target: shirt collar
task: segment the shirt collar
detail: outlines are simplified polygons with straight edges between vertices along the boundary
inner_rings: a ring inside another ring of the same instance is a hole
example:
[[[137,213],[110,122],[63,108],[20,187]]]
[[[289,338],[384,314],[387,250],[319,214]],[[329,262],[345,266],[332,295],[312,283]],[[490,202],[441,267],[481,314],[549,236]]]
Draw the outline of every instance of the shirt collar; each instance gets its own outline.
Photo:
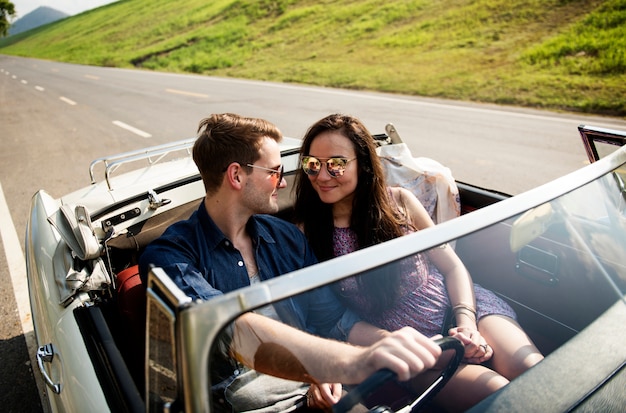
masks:
[[[205,206],[204,202],[201,202],[198,212],[200,222],[207,241],[208,247],[214,249],[219,245],[225,241],[230,241],[215,223],[208,213]],[[267,243],[274,243],[276,242],[268,230],[267,226],[272,224],[267,224],[265,220],[262,219],[263,215],[253,215],[246,224],[247,230],[256,246],[262,238]]]

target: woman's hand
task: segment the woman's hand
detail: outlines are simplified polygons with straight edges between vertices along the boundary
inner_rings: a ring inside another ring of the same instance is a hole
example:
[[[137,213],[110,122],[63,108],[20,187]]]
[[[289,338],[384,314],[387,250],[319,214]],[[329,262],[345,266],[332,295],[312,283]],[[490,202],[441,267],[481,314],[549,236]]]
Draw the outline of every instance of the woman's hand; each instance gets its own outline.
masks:
[[[482,336],[478,330],[468,327],[457,327],[449,329],[449,335],[458,339],[465,345],[465,353],[464,357],[466,362],[474,364],[480,364],[490,359],[493,355],[493,350]]]
[[[324,383],[320,384],[312,384],[307,392],[307,406],[311,408],[326,410],[330,410],[332,406],[338,402],[342,394],[342,385],[339,383]]]

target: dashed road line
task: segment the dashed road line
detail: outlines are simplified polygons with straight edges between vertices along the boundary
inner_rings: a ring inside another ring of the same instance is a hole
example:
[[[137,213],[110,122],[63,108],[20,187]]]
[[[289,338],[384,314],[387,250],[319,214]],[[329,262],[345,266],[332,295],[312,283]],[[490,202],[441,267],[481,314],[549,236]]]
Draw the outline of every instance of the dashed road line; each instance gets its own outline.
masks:
[[[59,99],[70,105],[77,105],[77,103],[68,98],[64,97],[65,96],[60,96]]]
[[[199,93],[186,91],[174,89],[165,89],[167,93],[168,92],[171,93],[184,95],[197,97],[201,97],[208,98],[209,96],[210,95]]]
[[[116,120],[112,122],[112,123],[119,127],[127,130],[140,136],[145,138],[149,138],[153,136],[152,135],[139,129],[117,120]]]
[[[120,121],[116,120],[112,122],[112,123],[119,127],[129,131],[135,134],[144,138],[149,138],[153,136],[151,134],[129,125]],[[165,89],[169,92],[190,95],[200,97],[208,97],[208,95],[190,92],[181,91],[173,89]],[[64,96],[60,96],[59,99],[64,102],[70,105],[76,105],[78,103]],[[87,78],[98,80],[99,78],[98,76],[88,75],[83,75]],[[42,92],[46,90],[40,86],[35,86],[34,89]],[[21,83],[25,84],[29,83],[25,80],[21,80]],[[6,74],[4,75],[9,75],[9,73],[3,69],[1,70]],[[13,75],[13,79],[17,79],[17,75]]]

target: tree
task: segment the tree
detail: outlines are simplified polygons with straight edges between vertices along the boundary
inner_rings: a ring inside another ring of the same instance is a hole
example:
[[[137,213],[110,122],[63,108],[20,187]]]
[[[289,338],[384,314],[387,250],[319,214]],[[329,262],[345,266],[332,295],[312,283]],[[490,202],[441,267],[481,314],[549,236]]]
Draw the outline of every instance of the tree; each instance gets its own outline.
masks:
[[[11,23],[9,19],[15,17],[15,7],[13,3],[8,0],[0,0],[0,37],[7,36],[8,30]]]

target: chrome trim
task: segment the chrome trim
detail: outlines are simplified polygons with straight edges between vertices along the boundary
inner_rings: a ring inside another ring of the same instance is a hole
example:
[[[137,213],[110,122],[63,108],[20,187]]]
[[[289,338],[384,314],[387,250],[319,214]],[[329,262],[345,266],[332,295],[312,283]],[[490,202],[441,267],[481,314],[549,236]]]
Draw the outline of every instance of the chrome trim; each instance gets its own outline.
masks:
[[[171,201],[170,199],[161,199],[157,193],[152,189],[151,188],[148,192],[149,209],[154,210],[155,210],[163,206],[167,205],[172,202]]]
[[[148,279],[147,288],[148,290],[152,290],[156,289],[165,295],[165,298],[176,307],[181,308],[190,303],[191,303],[192,299],[180,290],[171,278],[160,268],[153,268],[150,272]]]
[[[109,190],[113,190],[110,180],[112,173],[122,165],[128,163],[147,159],[150,166],[157,163],[170,153],[178,151],[186,151],[189,157],[191,154],[191,149],[196,139],[187,139],[150,147],[138,150],[130,151],[114,155],[99,158],[91,162],[89,169],[91,184],[97,184],[93,170],[98,163],[103,163],[105,167],[105,178]]]
[[[108,189],[113,190],[111,182],[111,176],[118,168],[124,164],[148,159],[148,165],[153,165],[159,162],[166,156],[171,153],[179,151],[185,151],[187,156],[191,156],[191,150],[197,138],[191,138],[173,142],[118,154],[98,158],[91,162],[89,167],[90,181],[92,185],[97,183],[94,170],[97,164],[102,163],[105,168],[104,174]],[[282,152],[286,155],[297,155],[301,141],[298,139],[284,136],[280,143]]]
[[[48,343],[48,344],[41,346],[36,353],[36,357],[38,365],[39,370],[43,377],[45,382],[51,389],[55,394],[60,394],[62,387],[61,383],[55,383],[50,377],[43,363],[51,363],[53,360],[56,353],[55,349],[52,343]]]

